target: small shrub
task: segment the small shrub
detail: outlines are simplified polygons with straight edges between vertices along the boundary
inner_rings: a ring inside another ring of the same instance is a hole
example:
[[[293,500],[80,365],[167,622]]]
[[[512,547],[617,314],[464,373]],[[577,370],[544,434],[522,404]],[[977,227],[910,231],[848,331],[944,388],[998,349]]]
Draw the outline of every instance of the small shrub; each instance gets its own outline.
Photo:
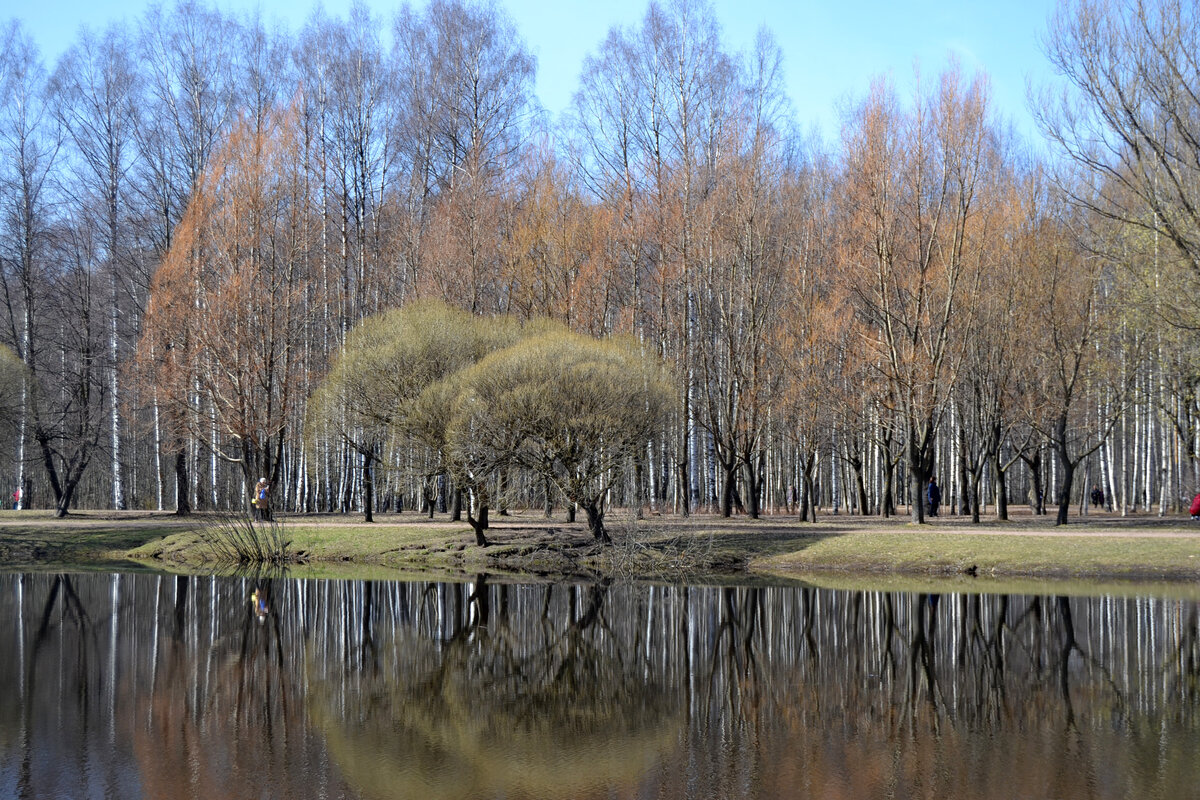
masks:
[[[281,566],[294,560],[290,550],[291,542],[285,538],[284,524],[275,518],[268,521],[255,521],[247,515],[227,515],[204,527],[202,535],[211,550],[215,561],[223,565],[246,566]]]
[[[714,541],[712,533],[685,532],[672,534],[667,527],[638,519],[632,511],[626,515],[616,516],[611,527],[612,545],[603,552],[608,570],[619,579],[651,578],[670,581],[684,580],[711,569],[714,558]]]

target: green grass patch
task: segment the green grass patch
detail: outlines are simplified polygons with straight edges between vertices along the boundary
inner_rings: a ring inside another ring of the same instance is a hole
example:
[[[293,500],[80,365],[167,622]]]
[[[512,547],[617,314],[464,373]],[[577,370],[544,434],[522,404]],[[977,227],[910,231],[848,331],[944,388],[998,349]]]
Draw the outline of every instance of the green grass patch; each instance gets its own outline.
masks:
[[[401,564],[423,560],[416,557],[424,553],[429,555],[454,550],[466,542],[470,535],[469,528],[449,528],[424,525],[373,525],[369,524],[317,525],[296,524],[284,521],[284,536],[290,543],[290,551],[305,562],[350,562],[370,564]],[[203,528],[178,533],[133,549],[129,554],[132,558],[162,560],[201,566],[209,560],[210,548],[206,543]]]
[[[815,539],[798,551],[753,560],[751,568],[775,574],[794,575],[810,572],[890,573],[916,575],[948,575],[972,573],[979,576],[1014,576],[1071,578],[1157,579],[1172,580],[1200,578],[1200,536],[1142,537],[1067,535],[1058,536],[890,531],[848,533]]]

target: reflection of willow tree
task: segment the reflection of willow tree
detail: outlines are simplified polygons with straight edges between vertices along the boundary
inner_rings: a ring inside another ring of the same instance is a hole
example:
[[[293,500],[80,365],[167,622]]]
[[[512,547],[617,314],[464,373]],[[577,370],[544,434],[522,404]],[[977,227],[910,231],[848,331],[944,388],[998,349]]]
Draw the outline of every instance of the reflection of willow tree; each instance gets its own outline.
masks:
[[[308,702],[345,777],[366,797],[418,796],[463,798],[495,793],[542,797],[577,797],[589,788],[635,784],[672,744],[680,725],[681,694],[660,683],[650,665],[652,655],[613,631],[605,607],[607,587],[540,587],[536,599],[527,592],[515,604],[509,585],[490,586],[482,575],[473,585],[431,585],[411,611],[416,624],[400,629],[390,627],[378,638],[365,627],[362,642],[370,641],[380,661],[367,663],[348,688],[343,673],[334,672],[312,685]],[[436,631],[423,630],[422,620],[443,619]],[[348,704],[362,712],[347,716],[342,709]]]

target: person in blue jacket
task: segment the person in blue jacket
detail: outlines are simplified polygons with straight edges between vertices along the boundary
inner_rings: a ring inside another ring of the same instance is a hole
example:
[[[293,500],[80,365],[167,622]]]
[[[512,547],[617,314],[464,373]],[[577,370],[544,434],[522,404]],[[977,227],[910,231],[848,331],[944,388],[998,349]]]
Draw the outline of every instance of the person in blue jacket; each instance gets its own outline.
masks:
[[[931,477],[927,489],[926,496],[929,512],[929,516],[934,517],[938,516],[938,509],[941,499],[941,492],[936,482],[935,478]]]

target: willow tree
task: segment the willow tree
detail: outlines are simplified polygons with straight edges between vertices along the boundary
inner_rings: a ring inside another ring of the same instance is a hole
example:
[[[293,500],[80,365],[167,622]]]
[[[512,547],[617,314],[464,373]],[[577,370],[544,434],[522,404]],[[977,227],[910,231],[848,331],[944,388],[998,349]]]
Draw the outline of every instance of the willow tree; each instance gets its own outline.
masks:
[[[348,334],[342,352],[308,401],[305,428],[306,438],[314,445],[308,449],[309,456],[314,458],[324,444],[339,443],[347,445],[360,455],[363,475],[363,509],[366,522],[373,522],[374,494],[374,467],[382,441],[386,437],[396,410],[398,386],[391,369],[394,346],[401,338],[395,316],[386,314],[367,318]]]
[[[459,461],[496,469],[510,464],[548,478],[569,501],[585,509],[590,533],[600,542],[610,541],[604,522],[604,501],[609,490],[667,420],[673,408],[673,389],[657,359],[646,357],[634,341],[616,338],[600,340],[561,331],[551,331],[490,355],[464,374],[448,432],[451,449]]]
[[[373,501],[373,469],[385,443],[414,443],[427,448],[421,469],[423,493],[431,514],[437,477],[448,472],[444,456],[444,422],[431,422],[430,398],[418,403],[418,399],[433,385],[474,364],[494,350],[512,343],[520,334],[520,327],[514,320],[482,318],[438,301],[420,301],[364,319],[347,337],[345,348],[310,400],[305,430],[315,442],[341,441],[352,447],[362,459],[365,516],[371,522]]]

